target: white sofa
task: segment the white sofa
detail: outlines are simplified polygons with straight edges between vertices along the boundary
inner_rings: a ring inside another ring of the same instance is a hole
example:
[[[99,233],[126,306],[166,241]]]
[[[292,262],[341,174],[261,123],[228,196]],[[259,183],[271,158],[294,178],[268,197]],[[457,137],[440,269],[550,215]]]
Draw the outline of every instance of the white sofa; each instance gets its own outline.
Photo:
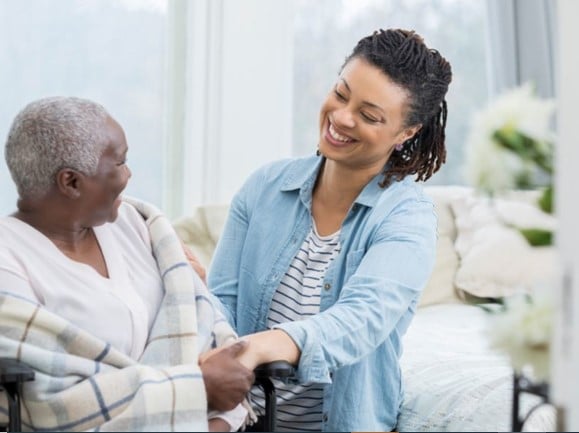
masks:
[[[537,194],[520,192],[491,202],[477,195],[470,188],[455,186],[427,186],[426,191],[433,199],[438,217],[438,239],[436,263],[432,276],[421,298],[418,311],[404,339],[404,353],[401,361],[405,382],[406,395],[398,425],[399,431],[511,431],[512,371],[508,358],[490,347],[488,313],[472,302],[473,298],[482,302],[487,298],[507,296],[521,290],[529,290],[554,277],[555,255],[552,248],[531,248],[516,230],[508,225],[555,228],[552,218],[539,212],[534,204]],[[194,210],[191,215],[175,221],[175,228],[180,236],[194,251],[205,266],[210,266],[211,258],[227,215],[228,205],[207,205]],[[553,414],[549,411],[537,415],[532,422],[543,432],[553,425]],[[536,401],[529,397],[523,401],[523,408],[528,408]]]

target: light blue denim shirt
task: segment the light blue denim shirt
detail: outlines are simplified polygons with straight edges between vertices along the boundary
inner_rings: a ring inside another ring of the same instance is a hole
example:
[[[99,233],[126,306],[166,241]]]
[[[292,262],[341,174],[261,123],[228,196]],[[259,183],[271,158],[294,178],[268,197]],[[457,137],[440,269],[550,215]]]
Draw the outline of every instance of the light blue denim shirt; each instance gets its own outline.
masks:
[[[422,187],[408,177],[383,189],[378,184],[383,175],[377,175],[363,190],[353,204],[343,223],[340,236],[341,252],[329,267],[322,285],[320,313],[307,319],[276,325],[291,336],[301,350],[298,372],[298,381],[325,383],[323,398],[323,431],[389,431],[395,428],[403,394],[399,360],[402,350],[402,338],[415,312],[417,301],[434,265],[436,238],[436,218],[431,200],[423,194]],[[233,199],[229,215],[212,263],[208,282],[213,292],[222,302],[226,316],[241,336],[265,329],[270,303],[281,279],[312,226],[311,206],[312,192],[323,157],[310,157],[275,162],[264,167],[253,174]]]

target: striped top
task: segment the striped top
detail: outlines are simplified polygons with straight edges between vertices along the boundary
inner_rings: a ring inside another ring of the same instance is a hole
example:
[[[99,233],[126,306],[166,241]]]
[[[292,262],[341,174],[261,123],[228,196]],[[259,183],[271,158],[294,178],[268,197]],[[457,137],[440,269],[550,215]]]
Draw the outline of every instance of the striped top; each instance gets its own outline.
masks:
[[[339,236],[340,231],[328,236],[319,236],[314,225],[299,250],[282,279],[273,297],[268,314],[268,329],[279,323],[299,320],[317,314],[320,308],[320,300],[321,288],[325,274],[332,261],[340,252]],[[277,427],[279,431],[320,431],[322,426],[323,384],[287,385],[279,381],[274,381],[277,393]],[[256,407],[256,411],[259,415],[263,415],[265,406],[262,389],[256,387],[251,391],[252,399]]]

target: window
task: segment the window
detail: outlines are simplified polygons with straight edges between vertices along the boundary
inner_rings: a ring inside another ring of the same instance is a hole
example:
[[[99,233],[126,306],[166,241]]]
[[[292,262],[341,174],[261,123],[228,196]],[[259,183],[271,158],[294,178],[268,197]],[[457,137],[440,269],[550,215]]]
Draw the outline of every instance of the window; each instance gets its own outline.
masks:
[[[360,38],[379,28],[398,27],[416,29],[430,46],[436,47],[450,60],[455,75],[448,94],[449,116],[447,131],[448,160],[442,170],[429,183],[461,183],[461,162],[471,114],[487,102],[486,21],[486,2],[466,2],[459,0],[233,0],[203,0],[176,2],[163,0],[21,0],[17,2],[0,2],[0,82],[3,98],[0,107],[0,135],[3,141],[14,116],[26,103],[44,96],[69,95],[87,97],[103,104],[124,127],[130,147],[129,165],[134,173],[126,193],[157,204],[173,217],[189,213],[194,205],[211,202],[227,203],[250,173],[267,162],[287,156],[314,154],[318,138],[318,116],[321,103],[332,85],[343,61]],[[16,194],[2,156],[0,160],[0,214],[14,211]]]
[[[294,50],[294,81],[293,154],[298,155],[313,154],[318,140],[318,116],[321,103],[333,84],[345,57],[349,54],[359,39],[380,28],[403,28],[416,30],[430,47],[438,49],[451,63],[453,70],[453,79],[447,97],[449,112],[447,128],[447,163],[428,183],[453,184],[463,183],[461,165],[464,155],[464,142],[473,112],[486,104],[488,97],[485,22],[485,2],[452,0],[316,0],[298,0],[295,17]]]
[[[59,95],[84,97],[102,103],[124,128],[130,148],[128,158],[134,174],[126,193],[151,201],[160,206],[162,199],[164,119],[165,64],[167,13],[167,0],[25,0],[0,2],[0,85],[2,89],[2,103],[0,107],[0,135],[2,139],[2,148],[13,118],[27,103],[42,97]],[[16,192],[2,156],[0,164],[0,214],[5,215],[15,210]]]

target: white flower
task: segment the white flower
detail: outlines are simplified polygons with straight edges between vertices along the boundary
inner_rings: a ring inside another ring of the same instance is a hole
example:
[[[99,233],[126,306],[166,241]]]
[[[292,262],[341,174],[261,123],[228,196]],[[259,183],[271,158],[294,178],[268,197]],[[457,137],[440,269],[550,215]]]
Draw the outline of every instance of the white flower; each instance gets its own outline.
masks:
[[[487,128],[491,132],[500,129],[508,125],[530,137],[540,141],[551,141],[553,138],[553,132],[549,124],[551,116],[555,108],[555,101],[550,99],[542,99],[536,96],[531,82],[527,82],[521,86],[503,94],[492,103],[484,112],[483,121]]]
[[[532,366],[534,379],[541,380],[547,379],[549,374],[549,352],[551,344],[554,308],[552,298],[544,293],[538,293],[531,300],[528,296],[522,295],[513,297],[505,301],[505,311],[493,315],[490,327],[492,346],[508,354],[515,369],[520,372],[525,367]]]
[[[503,148],[490,137],[486,128],[475,127],[471,131],[471,136],[469,140],[465,170],[466,177],[469,184],[474,185],[478,188],[490,193],[514,188],[516,184],[514,173],[518,173],[524,170],[524,162],[513,153]]]
[[[532,169],[532,164],[524,160],[518,155],[500,145],[493,137],[497,131],[515,131],[533,139],[533,145],[545,154],[550,151],[548,143],[553,141],[554,134],[550,126],[550,120],[555,108],[555,100],[539,99],[534,93],[532,84],[529,82],[502,95],[491,103],[487,108],[474,116],[473,122],[467,142],[465,173],[468,182],[478,188],[491,193],[516,187],[519,176]]]

